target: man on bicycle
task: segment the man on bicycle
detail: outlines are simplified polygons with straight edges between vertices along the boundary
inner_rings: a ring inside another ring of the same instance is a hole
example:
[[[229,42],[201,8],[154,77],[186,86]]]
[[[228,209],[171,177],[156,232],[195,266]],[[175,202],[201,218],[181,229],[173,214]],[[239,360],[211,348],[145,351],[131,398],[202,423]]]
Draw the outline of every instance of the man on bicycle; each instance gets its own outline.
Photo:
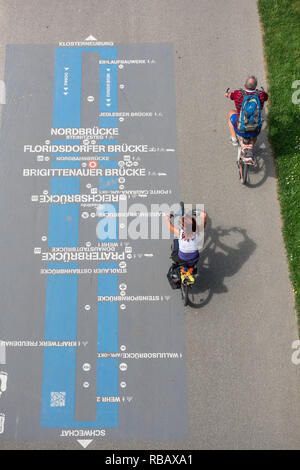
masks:
[[[231,135],[231,141],[234,146],[238,145],[237,135],[251,139],[254,145],[261,130],[261,121],[260,112],[268,98],[268,94],[263,90],[257,90],[257,78],[253,75],[249,75],[245,83],[244,88],[225,93],[225,96],[235,102],[236,110],[230,110],[228,114],[228,124]],[[249,121],[246,106],[254,114],[250,118],[250,123]],[[255,109],[255,101],[257,100],[257,109]]]

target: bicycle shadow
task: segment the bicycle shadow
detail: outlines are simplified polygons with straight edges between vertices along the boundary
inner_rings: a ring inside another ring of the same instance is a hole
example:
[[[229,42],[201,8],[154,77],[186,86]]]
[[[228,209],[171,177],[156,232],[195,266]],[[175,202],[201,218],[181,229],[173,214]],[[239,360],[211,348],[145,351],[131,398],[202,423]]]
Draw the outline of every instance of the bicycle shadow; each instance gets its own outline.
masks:
[[[198,277],[196,277],[195,282],[189,293],[189,306],[195,309],[201,308],[208,304],[214,294],[219,294],[229,292],[224,282],[226,277],[230,277],[237,273],[252,254],[256,248],[255,242],[248,237],[246,230],[239,227],[233,227],[229,229],[223,229],[220,227],[212,228],[209,219],[205,232],[206,240],[204,248],[200,253],[200,259],[198,265]],[[228,236],[230,240],[224,242]]]
[[[250,188],[256,188],[264,184],[264,183],[268,177],[275,177],[276,173],[275,166],[270,145],[268,139],[268,134],[266,126],[262,130],[258,138],[257,142],[255,146],[254,151],[256,158],[257,166],[250,166],[249,169],[247,187]]]

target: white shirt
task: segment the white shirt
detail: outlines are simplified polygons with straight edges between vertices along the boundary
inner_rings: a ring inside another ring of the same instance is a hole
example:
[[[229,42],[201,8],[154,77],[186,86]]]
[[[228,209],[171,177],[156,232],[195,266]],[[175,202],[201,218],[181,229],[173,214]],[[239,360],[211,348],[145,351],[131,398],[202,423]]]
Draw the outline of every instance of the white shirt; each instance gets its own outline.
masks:
[[[181,251],[183,253],[191,253],[197,251],[198,251],[198,242],[199,238],[197,234],[196,233],[193,239],[186,240],[185,238],[182,238],[184,232],[181,228],[180,230],[179,237],[179,251]]]

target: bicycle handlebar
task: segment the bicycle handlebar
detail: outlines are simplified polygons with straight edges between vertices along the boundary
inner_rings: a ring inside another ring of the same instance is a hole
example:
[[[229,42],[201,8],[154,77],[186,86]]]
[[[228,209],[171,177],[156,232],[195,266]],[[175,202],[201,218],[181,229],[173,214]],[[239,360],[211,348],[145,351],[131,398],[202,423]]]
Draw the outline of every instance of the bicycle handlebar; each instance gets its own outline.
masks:
[[[230,90],[230,87],[228,87],[226,91],[227,94]],[[264,89],[262,85],[260,89],[263,91],[264,91]]]

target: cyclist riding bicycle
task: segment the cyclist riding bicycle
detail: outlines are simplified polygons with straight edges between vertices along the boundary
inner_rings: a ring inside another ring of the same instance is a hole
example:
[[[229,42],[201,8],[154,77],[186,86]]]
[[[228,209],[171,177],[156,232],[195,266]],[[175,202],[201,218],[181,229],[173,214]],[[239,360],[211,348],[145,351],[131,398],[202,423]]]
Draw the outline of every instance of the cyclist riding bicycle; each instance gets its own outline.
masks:
[[[252,146],[254,145],[261,130],[262,123],[261,116],[261,111],[265,103],[268,99],[268,94],[263,90],[257,90],[257,78],[253,75],[249,75],[243,88],[235,90],[232,92],[225,93],[225,96],[235,102],[236,110],[230,110],[228,114],[228,124],[231,135],[231,141],[234,146],[238,145],[237,135],[247,138],[251,138]]]
[[[197,226],[196,219],[189,214],[185,214],[181,219],[181,228],[176,228],[171,222],[171,215],[166,213],[166,222],[170,229],[174,234],[176,238],[174,240],[172,244],[172,259],[175,264],[180,266],[181,282],[191,284],[195,282],[193,274],[195,265],[196,265],[199,259],[199,252],[198,248],[199,236],[206,224],[207,214],[203,211],[200,215],[203,222],[202,227]]]

